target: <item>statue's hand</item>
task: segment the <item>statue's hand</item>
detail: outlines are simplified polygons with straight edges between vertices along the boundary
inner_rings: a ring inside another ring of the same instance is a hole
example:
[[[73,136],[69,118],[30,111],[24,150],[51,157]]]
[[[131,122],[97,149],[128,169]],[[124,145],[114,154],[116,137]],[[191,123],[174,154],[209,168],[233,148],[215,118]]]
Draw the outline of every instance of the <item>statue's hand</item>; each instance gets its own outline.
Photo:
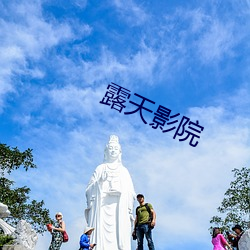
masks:
[[[106,171],[103,171],[101,178],[102,181],[105,181],[107,179],[108,175]]]

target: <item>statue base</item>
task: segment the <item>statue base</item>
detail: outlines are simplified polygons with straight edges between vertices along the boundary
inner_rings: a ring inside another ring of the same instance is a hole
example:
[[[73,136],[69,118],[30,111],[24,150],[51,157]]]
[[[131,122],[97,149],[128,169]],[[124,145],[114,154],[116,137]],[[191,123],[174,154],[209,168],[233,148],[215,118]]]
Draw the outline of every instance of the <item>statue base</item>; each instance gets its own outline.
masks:
[[[1,247],[0,246],[0,250],[26,250],[26,248],[24,246],[20,245],[6,245]]]

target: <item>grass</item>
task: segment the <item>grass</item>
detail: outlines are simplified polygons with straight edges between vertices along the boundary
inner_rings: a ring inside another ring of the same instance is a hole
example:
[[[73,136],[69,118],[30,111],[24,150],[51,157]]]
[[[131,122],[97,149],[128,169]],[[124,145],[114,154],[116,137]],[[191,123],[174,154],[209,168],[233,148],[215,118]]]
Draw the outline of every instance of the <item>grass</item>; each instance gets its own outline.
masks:
[[[4,245],[12,245],[14,242],[14,240],[12,236],[8,235],[0,234],[0,247],[2,247]]]

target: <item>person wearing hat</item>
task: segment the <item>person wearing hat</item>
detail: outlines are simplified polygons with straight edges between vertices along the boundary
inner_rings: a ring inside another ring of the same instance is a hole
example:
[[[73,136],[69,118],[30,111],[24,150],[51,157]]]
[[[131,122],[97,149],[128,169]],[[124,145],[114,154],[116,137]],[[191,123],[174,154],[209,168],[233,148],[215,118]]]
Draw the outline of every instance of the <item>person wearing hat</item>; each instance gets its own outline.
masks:
[[[238,243],[240,239],[244,232],[241,226],[237,224],[238,225],[235,225],[232,229],[236,234],[237,235],[231,234],[231,235],[234,239],[234,244],[236,248],[235,249],[239,250],[239,248]]]
[[[92,227],[86,227],[83,234],[80,238],[80,249],[78,250],[90,250],[94,248],[96,244],[94,243],[95,244],[90,244],[90,236],[92,232],[95,229]]]
[[[62,220],[63,216],[61,212],[57,212],[55,216],[56,220],[55,226],[51,225],[48,230],[51,232],[52,236],[51,244],[50,245],[49,250],[60,250],[61,244],[62,246],[63,238],[63,234],[62,234],[65,230],[66,229],[65,224],[66,223]]]

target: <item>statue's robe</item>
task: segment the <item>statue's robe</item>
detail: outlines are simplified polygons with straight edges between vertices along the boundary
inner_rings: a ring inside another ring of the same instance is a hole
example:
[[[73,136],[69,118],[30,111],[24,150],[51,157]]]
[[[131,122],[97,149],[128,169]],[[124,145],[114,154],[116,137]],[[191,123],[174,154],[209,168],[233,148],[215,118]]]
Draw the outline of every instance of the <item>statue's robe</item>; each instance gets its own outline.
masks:
[[[245,231],[241,237],[238,243],[239,249],[242,250],[250,250],[250,229],[249,229]]]

